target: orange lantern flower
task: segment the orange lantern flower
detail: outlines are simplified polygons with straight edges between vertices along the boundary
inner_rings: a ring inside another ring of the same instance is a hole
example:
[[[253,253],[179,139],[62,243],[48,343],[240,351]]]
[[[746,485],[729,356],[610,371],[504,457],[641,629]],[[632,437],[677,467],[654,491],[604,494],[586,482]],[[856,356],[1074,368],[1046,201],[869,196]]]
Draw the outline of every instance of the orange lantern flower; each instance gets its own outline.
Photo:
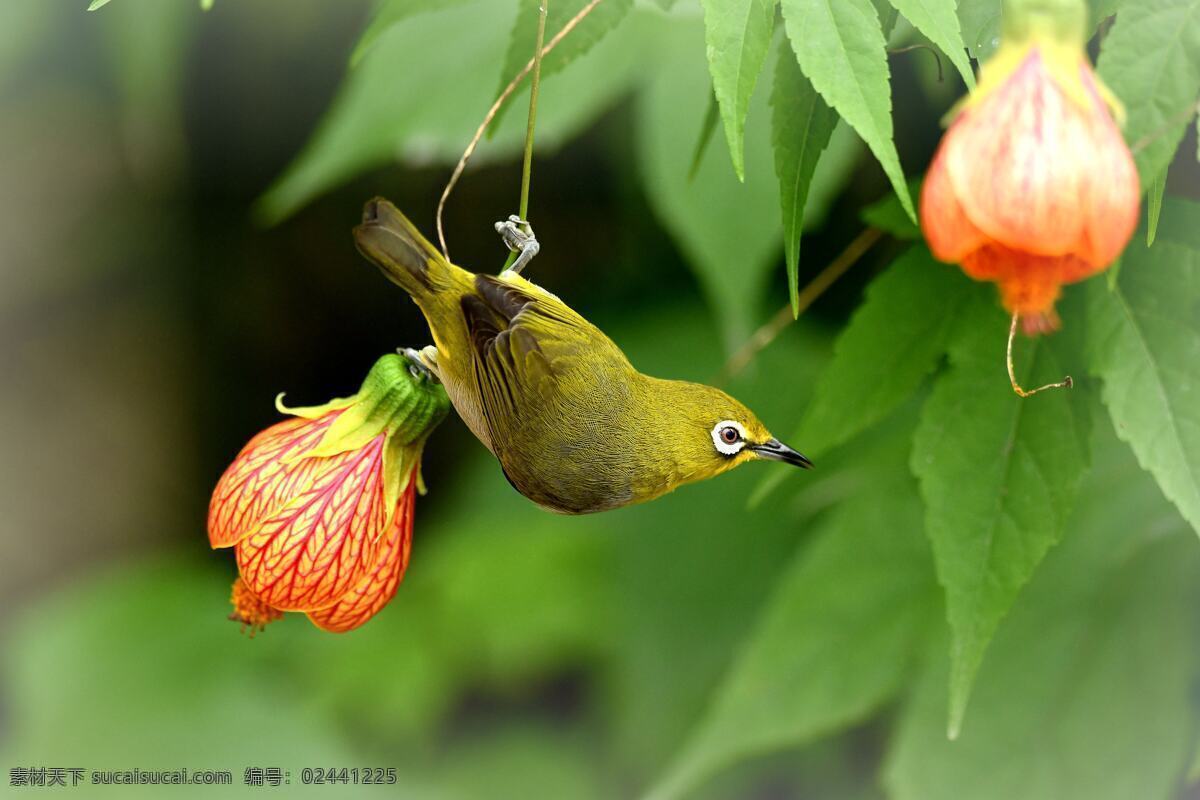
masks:
[[[280,616],[282,611],[302,611],[322,629],[337,632],[352,630],[368,620],[393,597],[407,565],[411,543],[415,493],[423,490],[419,466],[425,439],[447,413],[450,404],[443,388],[423,370],[397,354],[377,360],[357,394],[318,407],[286,409],[277,398],[277,408],[294,416],[254,436],[220,478],[209,505],[208,532],[213,548],[235,548],[240,577],[232,589],[233,618],[254,631]]]
[[[1026,333],[1046,332],[1059,326],[1054,307],[1062,284],[1081,280],[1109,266],[1121,252],[1136,227],[1140,190],[1135,164],[1114,119],[1123,117],[1121,106],[1093,72],[1084,50],[1087,12],[1082,0],[1005,0],[1003,41],[996,55],[983,66],[977,88],[960,106],[927,174],[921,200],[922,226],[933,254],[942,261],[959,263],[972,278],[997,282],[1005,308],[1022,318]]]

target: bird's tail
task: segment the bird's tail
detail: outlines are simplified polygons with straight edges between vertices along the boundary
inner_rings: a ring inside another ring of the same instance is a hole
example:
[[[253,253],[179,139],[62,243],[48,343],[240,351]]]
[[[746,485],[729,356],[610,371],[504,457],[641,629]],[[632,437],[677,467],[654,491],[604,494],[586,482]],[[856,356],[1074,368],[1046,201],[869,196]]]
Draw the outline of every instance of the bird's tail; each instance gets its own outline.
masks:
[[[452,280],[450,273],[455,270],[441,254],[393,204],[383,198],[374,198],[365,205],[362,223],[353,230],[358,249],[365,257],[377,265],[387,277],[417,299],[439,292]]]

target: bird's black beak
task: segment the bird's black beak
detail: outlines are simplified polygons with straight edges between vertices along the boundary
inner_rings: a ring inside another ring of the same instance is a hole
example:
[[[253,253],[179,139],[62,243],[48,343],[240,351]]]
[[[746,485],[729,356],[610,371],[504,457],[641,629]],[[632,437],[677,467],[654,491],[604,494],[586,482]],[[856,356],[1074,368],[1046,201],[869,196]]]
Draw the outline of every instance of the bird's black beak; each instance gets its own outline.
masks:
[[[807,457],[776,439],[772,438],[763,443],[749,446],[750,450],[763,458],[781,461],[789,464],[807,469],[811,469],[814,465]]]

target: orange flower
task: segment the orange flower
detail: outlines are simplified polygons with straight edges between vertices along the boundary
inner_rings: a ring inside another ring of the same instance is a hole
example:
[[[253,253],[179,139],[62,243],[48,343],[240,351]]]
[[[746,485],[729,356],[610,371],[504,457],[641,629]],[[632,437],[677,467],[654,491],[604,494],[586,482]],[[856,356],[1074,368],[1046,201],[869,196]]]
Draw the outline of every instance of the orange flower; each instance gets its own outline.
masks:
[[[1135,164],[1113,117],[1123,114],[1120,105],[1093,72],[1083,49],[1086,11],[1081,0],[1005,0],[1004,40],[995,57],[983,66],[978,87],[964,103],[942,141],[928,173],[921,198],[921,223],[933,254],[940,260],[959,263],[969,276],[998,283],[1004,307],[1022,317],[1027,333],[1050,331],[1059,325],[1053,308],[1062,284],[1081,280],[1107,267],[1120,254],[1136,227],[1140,190]]]
[[[221,477],[210,502],[208,525],[210,544],[215,548],[234,547],[241,576],[233,590],[234,618],[254,632],[286,611],[304,611],[317,626],[337,632],[355,629],[379,611],[393,597],[407,565],[411,543],[414,499],[420,485],[419,462],[425,439],[447,413],[449,405],[444,389],[398,354],[380,358],[355,396],[312,408],[285,409],[277,399],[279,410],[295,416],[254,436]]]

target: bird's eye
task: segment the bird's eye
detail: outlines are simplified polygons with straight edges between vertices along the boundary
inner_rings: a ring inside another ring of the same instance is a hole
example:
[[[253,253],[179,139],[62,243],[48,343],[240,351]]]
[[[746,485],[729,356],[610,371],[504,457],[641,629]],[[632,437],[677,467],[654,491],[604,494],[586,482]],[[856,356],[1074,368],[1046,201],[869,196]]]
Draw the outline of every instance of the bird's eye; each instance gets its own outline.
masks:
[[[745,445],[745,431],[741,424],[731,420],[725,420],[718,423],[711,432],[713,443],[717,451],[723,455],[732,456],[740,452]]]

